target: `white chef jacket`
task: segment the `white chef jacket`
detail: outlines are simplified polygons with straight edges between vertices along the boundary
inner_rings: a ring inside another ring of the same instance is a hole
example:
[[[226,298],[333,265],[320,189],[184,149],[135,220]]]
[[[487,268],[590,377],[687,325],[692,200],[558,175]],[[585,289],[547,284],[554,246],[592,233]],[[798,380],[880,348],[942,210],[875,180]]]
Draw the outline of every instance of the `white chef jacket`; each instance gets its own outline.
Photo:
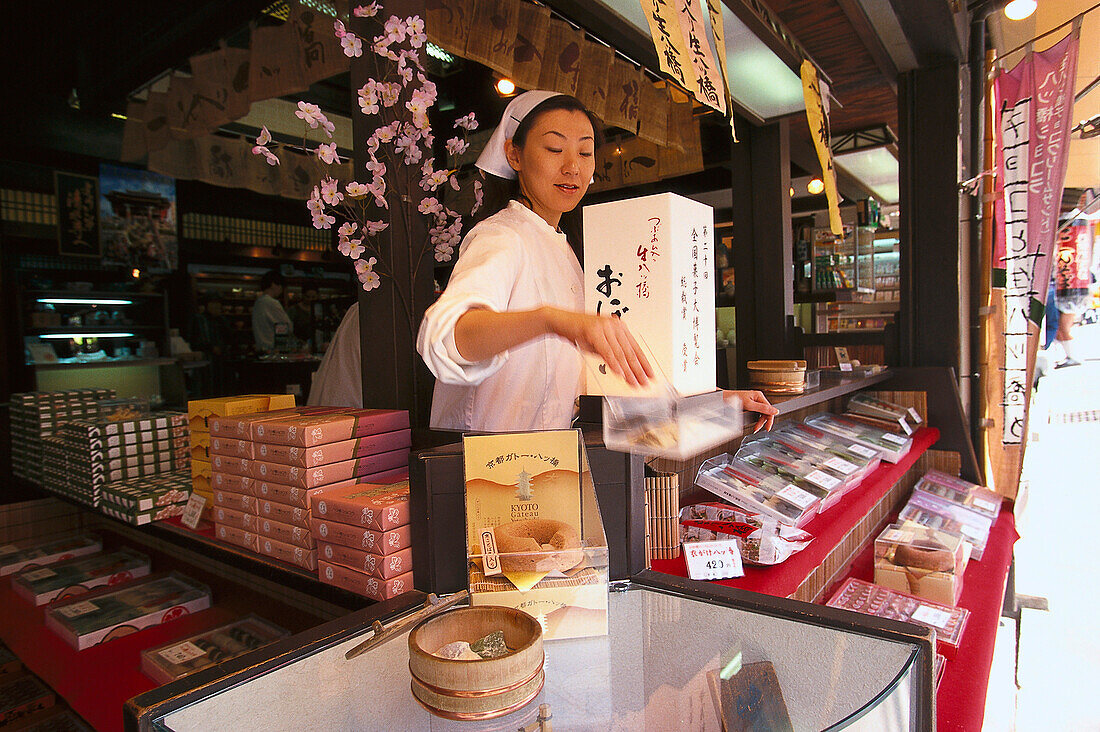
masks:
[[[459,256],[445,292],[425,314],[418,334],[417,349],[436,378],[430,423],[433,428],[493,432],[568,428],[574,414],[574,404],[583,386],[583,360],[575,344],[555,335],[542,336],[481,362],[469,362],[460,355],[454,341],[454,325],[472,307],[482,307],[497,312],[529,310],[545,306],[583,312],[583,282],[581,266],[565,238],[538,215],[514,200],[506,208],[474,227],[461,242]]]
[[[287,325],[289,333],[293,333],[293,327],[289,317],[278,300],[263,292],[256,300],[251,313],[254,338],[257,349],[264,352],[274,350],[275,344],[275,324],[283,323]]]
[[[313,375],[308,401],[308,406],[333,406],[363,408],[363,402],[359,314],[359,303],[352,304],[341,321],[317,371]]]

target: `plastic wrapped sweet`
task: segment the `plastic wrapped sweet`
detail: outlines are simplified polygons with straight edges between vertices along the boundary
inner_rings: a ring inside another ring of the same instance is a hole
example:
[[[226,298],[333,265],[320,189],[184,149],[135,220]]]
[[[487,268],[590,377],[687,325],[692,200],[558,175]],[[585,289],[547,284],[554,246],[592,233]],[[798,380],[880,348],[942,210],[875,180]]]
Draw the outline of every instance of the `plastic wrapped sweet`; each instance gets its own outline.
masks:
[[[947,605],[955,605],[963,588],[963,578],[970,552],[970,544],[956,535],[921,526],[893,524],[882,531],[875,541],[875,583],[893,590],[908,592],[923,598]]]
[[[859,465],[819,450],[812,446],[800,442],[784,433],[766,433],[759,433],[751,440],[747,438],[736,453],[737,457],[755,465],[764,472],[783,477],[793,476],[792,482],[822,498],[822,511],[834,504],[843,494],[859,483]]]
[[[896,463],[910,451],[913,441],[909,438],[894,434],[886,430],[866,425],[846,417],[828,413],[822,413],[807,417],[806,423],[837,435],[880,451],[886,461]]]
[[[44,605],[55,600],[82,594],[97,586],[118,584],[148,574],[150,570],[150,559],[145,555],[124,547],[115,552],[97,553],[41,567],[24,569],[13,576],[12,584],[13,590],[37,606]]]
[[[757,468],[726,453],[708,460],[702,464],[696,478],[696,484],[736,506],[789,525],[801,527],[819,511],[820,497],[791,481],[777,475],[764,473]]]
[[[954,534],[968,541],[974,547],[970,558],[980,560],[984,552],[993,521],[986,515],[959,505],[939,496],[922,491],[914,491],[909,500],[899,514],[899,521],[913,523]]]
[[[686,506],[680,510],[680,541],[693,541],[736,540],[744,563],[769,566],[781,563],[808,545],[813,538],[808,532],[729,505],[715,502]]]
[[[236,621],[196,635],[142,652],[142,671],[153,680],[163,684],[254,650],[289,635],[287,631],[255,615],[249,615]]]
[[[983,514],[994,520],[999,516],[1003,498],[992,490],[940,471],[933,470],[926,473],[918,482],[915,489],[941,497],[956,504]]]
[[[831,607],[841,608],[879,617],[914,623],[934,629],[938,640],[946,645],[957,648],[970,613],[968,609],[947,606],[908,594],[892,590],[854,578],[849,578],[826,604]]]
[[[799,442],[815,448],[831,457],[835,457],[857,466],[855,475],[861,480],[878,467],[881,461],[881,451],[840,437],[834,434],[805,423],[783,424],[776,432]]]

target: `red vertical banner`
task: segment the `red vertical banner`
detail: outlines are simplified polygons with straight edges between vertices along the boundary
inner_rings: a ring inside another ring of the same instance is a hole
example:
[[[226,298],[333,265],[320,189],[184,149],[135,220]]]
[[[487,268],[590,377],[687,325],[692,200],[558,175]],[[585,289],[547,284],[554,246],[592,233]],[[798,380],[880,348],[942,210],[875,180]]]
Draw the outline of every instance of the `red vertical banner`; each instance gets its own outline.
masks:
[[[1027,432],[1030,393],[1051,268],[1067,161],[1081,20],[1078,16],[1071,33],[1051,48],[1037,54],[1030,51],[1018,65],[994,79],[992,96],[995,134],[996,196],[992,270],[994,310],[1002,337],[990,341],[989,362],[1000,366],[999,405],[990,394],[987,414],[992,415],[997,440],[991,434],[986,443],[994,473],[993,483],[1016,484]]]

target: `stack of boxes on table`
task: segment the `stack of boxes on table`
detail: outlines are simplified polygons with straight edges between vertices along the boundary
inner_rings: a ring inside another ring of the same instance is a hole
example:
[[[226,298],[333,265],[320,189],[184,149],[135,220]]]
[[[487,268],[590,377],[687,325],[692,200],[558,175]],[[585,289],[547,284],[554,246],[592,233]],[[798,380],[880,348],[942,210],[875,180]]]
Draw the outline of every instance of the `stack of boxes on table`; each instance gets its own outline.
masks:
[[[62,423],[75,419],[97,418],[99,413],[98,400],[115,397],[114,389],[77,389],[65,391],[16,393],[11,395],[11,424],[13,472],[16,476],[35,483],[41,483],[43,479],[43,438],[52,435]]]
[[[411,436],[407,411],[394,410],[362,410],[326,407],[300,407],[250,415],[216,416],[209,418],[215,530],[217,538],[311,571],[317,570],[317,547],[310,520],[311,497],[347,488],[362,482],[385,484],[406,479]]]
[[[217,416],[224,417],[264,412],[295,407],[295,396],[287,394],[254,394],[188,401],[188,420],[190,432],[191,472],[192,491],[205,499],[202,520],[213,520],[214,500],[212,482],[212,468],[210,448],[211,438],[208,419]]]

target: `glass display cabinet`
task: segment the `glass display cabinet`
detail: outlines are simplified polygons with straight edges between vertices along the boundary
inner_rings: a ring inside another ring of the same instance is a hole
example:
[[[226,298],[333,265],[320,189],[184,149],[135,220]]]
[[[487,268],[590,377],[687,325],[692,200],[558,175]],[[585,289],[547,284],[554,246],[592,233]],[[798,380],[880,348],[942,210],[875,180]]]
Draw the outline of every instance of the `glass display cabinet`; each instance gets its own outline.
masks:
[[[411,692],[409,634],[420,618],[409,618],[423,608],[424,594],[411,592],[134,698],[126,707],[126,725],[129,730],[181,731],[216,728],[235,729],[539,730],[539,716],[559,730],[620,729],[924,730],[933,728],[933,632],[920,627],[653,573],[647,569],[629,581],[613,583],[609,595],[607,636],[545,641],[545,684],[532,700],[506,715],[480,721],[455,721],[436,716],[420,705]],[[379,632],[378,641],[363,654],[348,660],[344,654]]]

